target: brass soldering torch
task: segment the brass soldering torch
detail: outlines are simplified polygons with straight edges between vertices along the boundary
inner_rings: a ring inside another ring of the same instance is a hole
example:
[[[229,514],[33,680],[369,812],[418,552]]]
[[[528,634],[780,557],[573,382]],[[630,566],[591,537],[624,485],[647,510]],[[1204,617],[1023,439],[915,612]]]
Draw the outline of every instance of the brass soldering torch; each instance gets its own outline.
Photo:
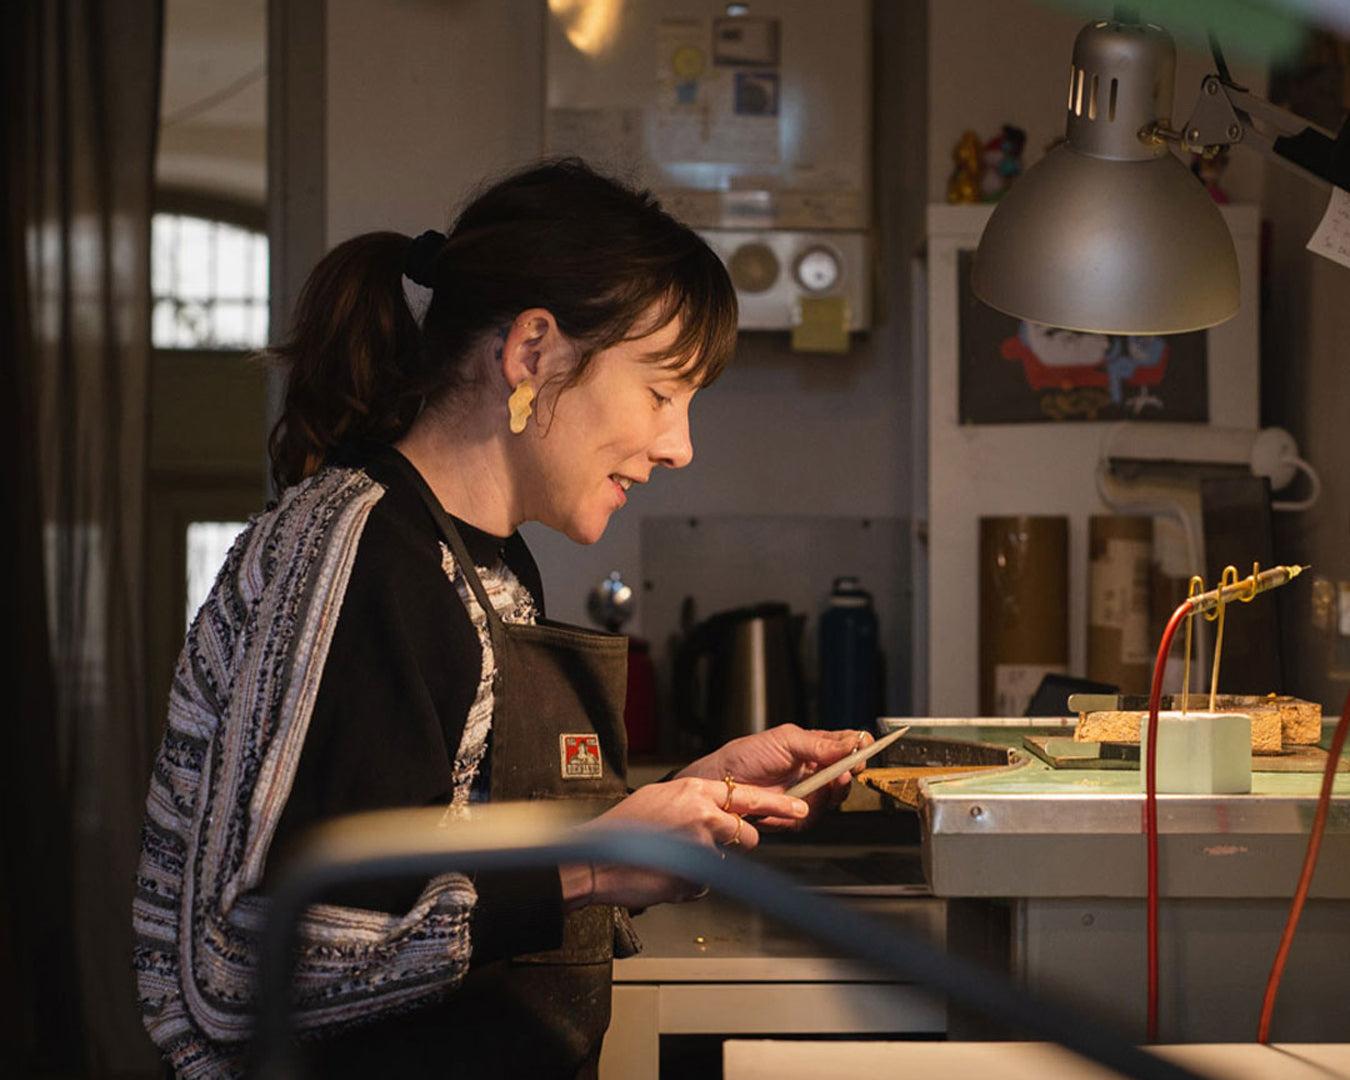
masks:
[[[1247,577],[1190,597],[1186,600],[1192,614],[1210,611],[1230,602],[1251,600],[1258,594],[1287,584],[1309,567],[1280,565],[1261,571],[1255,571]]]

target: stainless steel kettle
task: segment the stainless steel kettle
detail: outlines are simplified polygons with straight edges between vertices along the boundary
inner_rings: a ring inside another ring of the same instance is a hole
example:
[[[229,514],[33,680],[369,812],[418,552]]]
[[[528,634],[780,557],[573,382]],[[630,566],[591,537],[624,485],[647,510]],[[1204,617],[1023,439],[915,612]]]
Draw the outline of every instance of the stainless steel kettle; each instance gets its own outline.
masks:
[[[730,738],[754,733],[784,722],[805,723],[806,708],[800,644],[806,616],[792,614],[786,603],[767,603],[717,613],[690,630],[677,650],[672,671],[677,721],[684,735],[692,738],[698,749],[711,750]]]

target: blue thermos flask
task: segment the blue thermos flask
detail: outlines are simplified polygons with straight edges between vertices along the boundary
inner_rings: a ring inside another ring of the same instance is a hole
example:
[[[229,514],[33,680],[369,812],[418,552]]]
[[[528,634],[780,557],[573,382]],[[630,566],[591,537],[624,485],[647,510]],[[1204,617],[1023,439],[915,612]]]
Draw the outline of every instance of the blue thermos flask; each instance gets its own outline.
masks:
[[[870,593],[864,590],[856,576],[836,577],[819,625],[821,726],[825,728],[874,730],[881,705],[878,624]]]

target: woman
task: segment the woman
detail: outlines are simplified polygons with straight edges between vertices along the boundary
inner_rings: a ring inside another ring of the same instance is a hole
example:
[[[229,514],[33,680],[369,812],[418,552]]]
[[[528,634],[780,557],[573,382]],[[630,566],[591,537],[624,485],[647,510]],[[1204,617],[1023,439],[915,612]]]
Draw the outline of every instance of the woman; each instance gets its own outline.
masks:
[[[516,528],[537,520],[585,544],[597,540],[634,485],[690,462],[689,403],[720,372],[735,346],[735,295],[718,257],[650,200],[567,160],[531,168],[488,188],[463,212],[450,235],[367,234],[340,245],[317,266],[300,301],[292,340],[276,351],[289,366],[287,400],[271,446],[280,501],[249,523],[192,626],[176,674],[167,728],[151,786],[135,910],[138,976],[146,1027],[181,1076],[227,1075],[242,1065],[268,873],[294,835],[321,818],[382,807],[555,797],[589,800],[600,822],[670,829],[693,843],[755,846],[759,828],[798,828],[847,786],[847,776],[805,802],[782,794],[792,782],[851,751],[865,735],[783,727],[732,742],[668,780],[628,794],[624,781],[624,639],[545,623],[538,571]],[[625,909],[691,898],[698,886],[660,873],[621,866],[578,865],[518,873],[459,875],[347,892],[307,912],[296,962],[297,1016],[316,1075],[438,1073],[567,1076],[592,1073],[608,1016],[612,950],[634,947]],[[420,324],[405,297],[404,275],[430,294]]]

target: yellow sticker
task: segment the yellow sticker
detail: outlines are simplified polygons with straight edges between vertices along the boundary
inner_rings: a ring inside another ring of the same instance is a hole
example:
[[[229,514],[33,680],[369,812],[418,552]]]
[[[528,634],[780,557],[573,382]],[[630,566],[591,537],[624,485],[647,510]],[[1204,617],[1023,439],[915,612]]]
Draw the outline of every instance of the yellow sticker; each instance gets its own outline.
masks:
[[[685,79],[695,78],[703,72],[705,64],[705,56],[703,50],[693,45],[684,45],[677,48],[672,57],[671,64],[673,72],[678,76]]]
[[[798,352],[847,353],[850,345],[848,328],[849,312],[847,303],[844,297],[803,297],[800,301],[801,321],[792,328],[791,349]]]

